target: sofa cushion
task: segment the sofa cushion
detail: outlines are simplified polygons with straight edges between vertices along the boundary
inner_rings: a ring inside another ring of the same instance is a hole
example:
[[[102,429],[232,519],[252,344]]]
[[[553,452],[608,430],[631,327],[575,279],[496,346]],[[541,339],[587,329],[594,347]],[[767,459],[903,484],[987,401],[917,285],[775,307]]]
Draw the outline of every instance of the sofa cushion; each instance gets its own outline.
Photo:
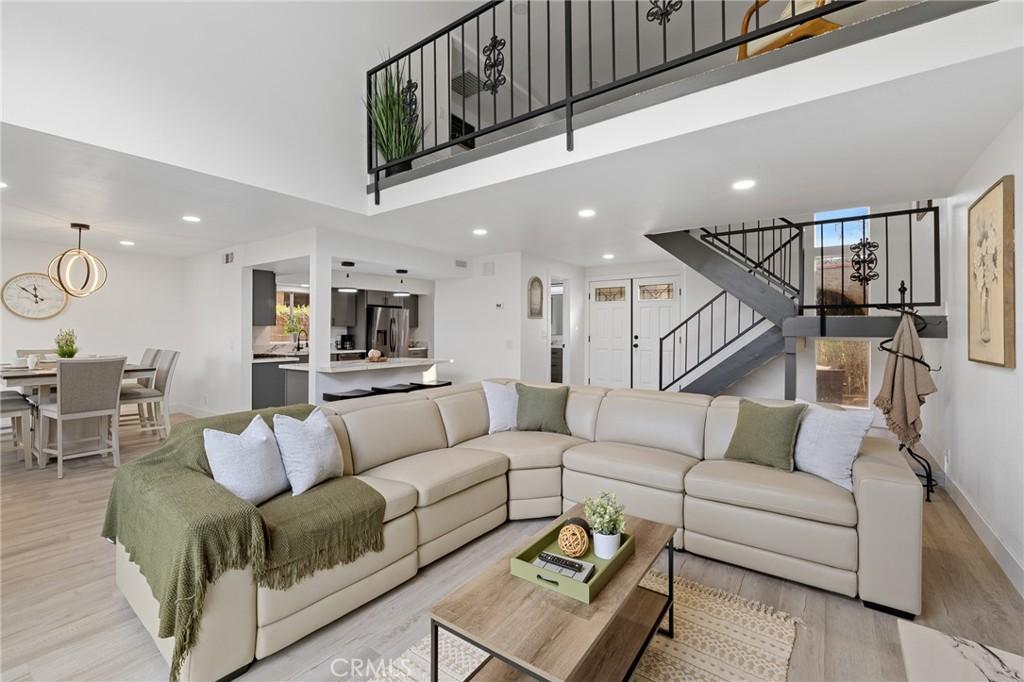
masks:
[[[479,387],[475,389],[445,393],[431,399],[438,407],[447,436],[449,447],[487,433],[489,423],[488,408],[483,391]],[[442,387],[434,391],[442,391],[453,387]]]
[[[563,453],[571,447],[585,443],[583,439],[560,434],[529,431],[512,431],[495,433],[466,441],[459,446],[502,453],[509,458],[509,468],[513,470],[554,467],[561,466]]]
[[[566,406],[569,390],[569,386],[561,386],[554,388],[540,388],[517,383],[515,389],[518,395],[516,427],[522,431],[541,431],[570,435],[570,431],[565,419]]]
[[[765,406],[749,400],[741,400],[736,425],[724,458],[728,460],[746,462],[775,468],[788,472],[794,471],[794,450],[801,419],[807,406],[803,404],[797,404],[780,407]]]
[[[612,390],[604,397],[597,419],[595,440],[617,442],[668,450],[693,457],[702,458],[706,411],[711,399],[704,395],[680,393],[665,394],[654,391],[632,390]]]
[[[731,440],[737,422],[741,398],[734,396],[718,396],[712,401],[707,410],[706,423],[704,435],[704,452],[703,456],[704,460],[723,459]],[[756,402],[762,405],[775,407],[780,406],[788,406],[797,404],[793,401],[757,398]]]
[[[603,387],[588,385],[571,385],[565,409],[565,417],[566,423],[572,436],[591,441],[595,440],[595,428],[600,406],[609,389]],[[549,388],[554,388],[564,385],[547,382],[518,382],[530,386]],[[516,380],[504,378],[488,379],[496,383],[516,383]]]
[[[454,448],[441,448],[401,458],[364,471],[364,475],[394,480],[409,484],[417,489],[417,507],[424,507],[488,479],[504,474],[508,469],[508,458],[498,453],[464,447]]]
[[[375,406],[341,415],[346,428],[355,473],[365,473],[373,467],[414,454],[447,447],[448,439],[437,405],[430,400],[411,400]]]
[[[701,462],[690,470],[686,477],[686,493],[694,497],[843,526],[855,526],[857,522],[857,510],[853,495],[839,486],[813,475],[802,472],[786,472],[757,465],[733,461],[718,460]]]
[[[683,492],[685,473],[700,461],[695,458],[662,449],[613,442],[596,442],[579,445],[566,451],[563,456],[564,468],[576,471],[673,492]]]
[[[418,496],[417,490],[412,486],[398,481],[376,477],[359,475],[354,477],[371,486],[385,498],[385,513],[383,519],[385,523],[412,510],[416,507]]]

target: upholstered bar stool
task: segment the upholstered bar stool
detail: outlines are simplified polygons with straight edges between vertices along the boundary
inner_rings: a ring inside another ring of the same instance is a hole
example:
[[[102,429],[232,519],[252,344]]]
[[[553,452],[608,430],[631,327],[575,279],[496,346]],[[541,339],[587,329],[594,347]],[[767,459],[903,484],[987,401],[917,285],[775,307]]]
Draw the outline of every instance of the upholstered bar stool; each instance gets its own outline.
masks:
[[[382,394],[405,393],[417,390],[415,385],[408,383],[401,383],[385,386],[373,386],[371,391],[375,394]]]
[[[354,389],[337,393],[323,393],[323,401],[331,402],[366,397],[374,395],[373,391],[364,389]]]
[[[59,359],[56,366],[57,393],[54,400],[41,403],[39,407],[40,433],[39,464],[45,469],[50,455],[56,455],[58,463],[57,474],[59,479],[63,477],[63,460],[99,454],[112,454],[115,467],[120,465],[119,428],[120,390],[126,357],[103,358]],[[101,421],[97,436],[86,438],[84,442],[96,440],[95,447],[66,452],[70,444],[65,440],[65,429],[68,422],[92,419]],[[50,443],[51,422],[56,431],[55,444]]]

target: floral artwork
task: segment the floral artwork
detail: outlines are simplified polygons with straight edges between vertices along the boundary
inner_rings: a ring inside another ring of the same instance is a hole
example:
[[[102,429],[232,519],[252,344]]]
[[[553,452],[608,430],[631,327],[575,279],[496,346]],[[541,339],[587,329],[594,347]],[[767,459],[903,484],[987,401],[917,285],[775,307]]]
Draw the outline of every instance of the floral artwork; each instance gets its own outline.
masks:
[[[971,206],[968,212],[968,352],[970,360],[1007,367],[1015,367],[1014,332],[1013,208],[1013,177],[1005,176]]]
[[[539,277],[534,276],[530,278],[527,289],[527,315],[528,319],[543,319],[543,313],[544,293],[543,284]]]

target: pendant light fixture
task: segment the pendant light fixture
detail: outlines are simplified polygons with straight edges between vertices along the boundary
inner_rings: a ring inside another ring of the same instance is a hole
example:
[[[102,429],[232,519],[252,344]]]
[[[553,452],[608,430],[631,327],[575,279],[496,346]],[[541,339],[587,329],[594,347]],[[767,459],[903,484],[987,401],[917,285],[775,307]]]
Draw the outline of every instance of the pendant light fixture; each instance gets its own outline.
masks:
[[[70,295],[76,297],[82,298],[98,290],[105,284],[107,277],[107,270],[104,264],[95,256],[81,248],[82,232],[90,229],[89,224],[77,223],[71,223],[70,228],[78,231],[78,247],[69,249],[56,256],[50,261],[47,272],[51,281]],[[73,268],[81,270],[84,266],[84,273],[74,273]]]
[[[408,297],[411,295],[408,291],[400,290],[393,293],[396,298],[401,298]],[[403,275],[408,273],[408,270],[403,268],[404,269],[396,269],[396,274]],[[400,278],[400,287],[404,287],[404,278]]]
[[[340,293],[353,294],[358,293],[358,289],[349,285],[338,287],[337,291]],[[344,268],[351,268],[355,267],[355,263],[351,261],[342,261],[340,265]],[[346,280],[350,279],[350,274],[346,272]]]

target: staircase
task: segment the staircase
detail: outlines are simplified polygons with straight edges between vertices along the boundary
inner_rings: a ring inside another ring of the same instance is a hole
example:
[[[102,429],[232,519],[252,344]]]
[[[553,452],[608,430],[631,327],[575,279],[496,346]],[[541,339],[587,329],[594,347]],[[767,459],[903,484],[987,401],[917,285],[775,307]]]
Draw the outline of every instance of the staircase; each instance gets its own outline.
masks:
[[[796,397],[796,353],[807,337],[844,337],[885,338],[894,335],[900,315],[868,314],[869,309],[890,310],[940,305],[937,207],[797,223],[785,218],[648,235],[653,242],[722,289],[661,338],[661,389],[717,395],[781,354],[786,353],[786,398]],[[936,315],[920,318],[929,324],[920,332],[922,337],[946,337],[945,316]],[[921,255],[922,247],[934,256],[925,262]],[[901,291],[897,284],[911,283]],[[915,237],[919,254],[913,253]],[[808,254],[816,259],[808,264]]]

